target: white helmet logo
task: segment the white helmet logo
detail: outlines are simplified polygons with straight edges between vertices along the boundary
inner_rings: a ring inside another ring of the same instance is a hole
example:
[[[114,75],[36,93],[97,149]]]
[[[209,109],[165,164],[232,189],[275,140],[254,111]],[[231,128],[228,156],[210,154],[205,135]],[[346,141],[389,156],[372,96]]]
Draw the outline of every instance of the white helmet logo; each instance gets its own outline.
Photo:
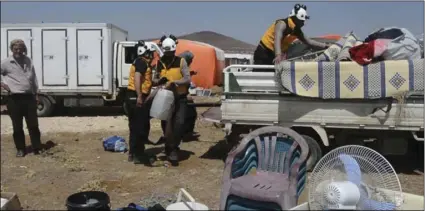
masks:
[[[308,17],[306,9],[308,8],[304,5],[296,4],[292,10],[289,16],[290,17],[295,16],[300,20],[306,21],[304,20],[309,19],[309,15]]]
[[[147,50],[145,46],[139,46],[137,49],[137,55],[139,55],[139,56],[144,54],[146,51]]]
[[[309,18],[307,15],[307,11],[302,8],[300,9],[299,9],[296,15],[296,16],[299,20],[303,20],[304,21]]]

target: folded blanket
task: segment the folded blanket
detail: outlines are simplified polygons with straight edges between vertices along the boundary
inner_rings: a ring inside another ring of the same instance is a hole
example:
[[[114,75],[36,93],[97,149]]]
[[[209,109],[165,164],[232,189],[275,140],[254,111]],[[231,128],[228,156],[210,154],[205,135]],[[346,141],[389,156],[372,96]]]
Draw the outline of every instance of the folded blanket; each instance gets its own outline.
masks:
[[[354,46],[361,44],[361,43],[357,37],[353,32],[351,32],[347,34],[334,44],[332,45],[314,60],[317,61],[337,61],[350,60],[349,49]]]

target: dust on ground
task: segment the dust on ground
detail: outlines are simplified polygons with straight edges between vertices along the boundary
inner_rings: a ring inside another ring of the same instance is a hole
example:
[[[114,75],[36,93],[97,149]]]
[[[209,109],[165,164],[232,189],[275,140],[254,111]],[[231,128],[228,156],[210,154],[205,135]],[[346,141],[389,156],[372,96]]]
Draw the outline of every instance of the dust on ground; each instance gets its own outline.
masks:
[[[198,140],[183,143],[181,156],[182,160],[179,167],[147,167],[127,162],[127,154],[107,152],[103,150],[102,143],[103,139],[112,135],[118,135],[127,138],[129,133],[125,130],[127,122],[124,117],[110,117],[98,120],[105,124],[105,128],[97,127],[94,131],[73,128],[72,132],[66,132],[66,122],[80,121],[82,117],[64,117],[57,123],[59,117],[41,118],[40,128],[47,128],[48,126],[63,127],[59,132],[54,133],[52,129],[47,132],[42,131],[42,137],[43,141],[49,149],[40,156],[28,155],[24,158],[16,158],[12,135],[4,133],[3,126],[7,126],[2,122],[1,149],[1,191],[16,192],[24,209],[43,210],[65,209],[65,201],[68,196],[79,191],[90,190],[99,190],[107,192],[111,199],[112,209],[122,207],[132,202],[146,206],[159,202],[165,206],[175,200],[175,195],[180,188],[184,188],[200,202],[205,204],[211,209],[218,209],[222,175],[222,171],[224,167],[223,159],[228,149],[222,140],[224,136],[222,130],[208,123],[198,121],[196,131],[200,133]],[[410,172],[399,174],[402,185],[403,191],[411,193],[423,195],[424,176]],[[161,133],[159,122],[152,121],[150,140],[158,139]],[[149,151],[157,153],[162,151],[162,146],[156,146],[148,145]],[[89,124],[100,125],[100,123],[92,122]],[[31,145],[27,136],[27,145]],[[85,123],[81,127],[87,127]],[[114,125],[113,129],[108,125]]]
[[[112,135],[117,135],[128,138],[128,132],[124,130],[108,132],[109,127],[105,127],[104,132],[76,132],[42,133],[42,139],[49,149],[41,155],[37,156],[30,154],[23,158],[16,158],[13,140],[10,134],[4,135],[2,128],[1,145],[1,191],[16,192],[24,209],[46,210],[64,209],[66,199],[69,195],[79,191],[92,190],[99,190],[107,192],[111,199],[112,208],[122,207],[132,202],[147,206],[159,200],[163,200],[164,207],[176,198],[179,188],[184,188],[198,200],[213,209],[218,209],[220,186],[224,164],[222,160],[223,155],[211,151],[210,149],[222,144],[224,133],[219,129],[207,123],[197,123],[197,131],[202,135],[196,140],[181,144],[181,159],[183,159],[178,167],[147,167],[140,165],[135,165],[127,161],[127,154],[107,152],[102,148],[102,140]],[[150,139],[154,140],[159,138],[161,133],[159,123],[153,121]],[[148,145],[149,151],[156,153],[163,151],[162,146]],[[27,146],[31,145],[27,134]],[[109,121],[118,121],[112,117]],[[39,118],[44,120],[49,118]]]

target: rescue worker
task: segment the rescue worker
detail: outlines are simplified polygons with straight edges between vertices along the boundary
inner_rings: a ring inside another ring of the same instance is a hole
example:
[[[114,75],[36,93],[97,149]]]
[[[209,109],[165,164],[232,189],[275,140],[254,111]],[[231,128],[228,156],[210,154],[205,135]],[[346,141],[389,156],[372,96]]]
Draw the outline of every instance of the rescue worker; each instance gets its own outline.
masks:
[[[197,117],[197,113],[195,105],[193,105],[194,101],[188,94],[187,99],[188,97],[188,103],[185,120],[185,126],[184,139],[188,138],[188,139],[196,137],[199,134],[195,134],[194,129]],[[193,60],[194,56],[192,52],[188,51],[185,51],[178,56],[184,59],[185,59],[188,67],[189,68],[190,76],[197,75],[196,71],[191,70],[190,66]],[[165,142],[165,135],[166,125],[162,125],[163,137],[162,135],[157,143],[158,144],[160,144]],[[190,86],[188,86],[188,92],[189,94],[189,90]]]
[[[149,122],[149,107],[145,101],[150,93],[152,85],[152,72],[150,67],[150,63],[153,57],[153,52],[150,47],[142,40],[139,40],[136,46],[138,57],[135,59],[130,68],[126,99],[128,107],[128,115],[130,136],[129,139],[129,153],[128,158],[129,162],[133,162],[136,164],[144,164],[150,166],[157,159],[153,156],[147,155],[145,151],[145,144],[148,140],[149,130],[150,125]]]
[[[259,65],[270,65],[278,63],[287,58],[287,54],[286,53],[290,45],[297,39],[298,39],[307,45],[323,49],[328,47],[331,45],[324,43],[318,42],[311,39],[306,38],[301,28],[303,27],[305,22],[309,17],[307,14],[307,7],[304,5],[296,4],[293,9],[288,18],[276,20],[266,31],[260,41],[254,53],[254,64]],[[273,72],[275,70],[267,69],[254,69],[253,71],[269,72]]]
[[[194,137],[198,134],[195,134],[194,129],[197,117],[197,113],[196,108],[194,104],[194,102],[191,96],[187,96],[188,100],[188,105],[186,115],[185,123],[186,127],[185,134],[186,135]],[[191,77],[197,74],[195,70],[191,70],[190,66],[194,58],[194,55],[190,51],[186,51],[182,53],[179,56],[185,59],[189,68],[190,75]],[[189,91],[190,85],[189,87],[188,85],[188,93]]]
[[[162,49],[164,54],[158,61],[156,65],[156,73],[153,82],[155,86],[165,85],[165,88],[173,91],[175,95],[174,109],[168,121],[162,121],[161,124],[162,128],[165,129],[165,135],[166,139],[165,144],[165,153],[168,161],[173,165],[178,165],[179,158],[178,157],[179,146],[185,132],[185,120],[187,108],[187,101],[188,87],[190,84],[190,73],[186,61],[182,58],[175,55],[175,53],[178,42],[176,37],[172,35],[168,36],[163,36],[160,40],[159,44]]]

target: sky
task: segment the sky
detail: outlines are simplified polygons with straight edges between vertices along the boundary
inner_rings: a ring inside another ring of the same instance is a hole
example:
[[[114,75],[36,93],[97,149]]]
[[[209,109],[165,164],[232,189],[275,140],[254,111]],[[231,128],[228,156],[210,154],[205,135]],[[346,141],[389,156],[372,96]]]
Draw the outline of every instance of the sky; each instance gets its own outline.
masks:
[[[104,22],[114,24],[128,31],[130,40],[159,37],[165,34],[173,34],[177,36],[200,31],[214,31],[256,45],[267,28],[275,19],[287,17],[295,3],[302,3],[306,5],[308,13],[311,17],[303,28],[305,34],[310,37],[328,34],[338,34],[343,35],[353,30],[359,38],[364,38],[373,31],[382,27],[396,26],[406,28],[416,35],[424,34],[424,2],[290,2],[283,2],[1,2],[1,23],[8,23],[67,22]]]

